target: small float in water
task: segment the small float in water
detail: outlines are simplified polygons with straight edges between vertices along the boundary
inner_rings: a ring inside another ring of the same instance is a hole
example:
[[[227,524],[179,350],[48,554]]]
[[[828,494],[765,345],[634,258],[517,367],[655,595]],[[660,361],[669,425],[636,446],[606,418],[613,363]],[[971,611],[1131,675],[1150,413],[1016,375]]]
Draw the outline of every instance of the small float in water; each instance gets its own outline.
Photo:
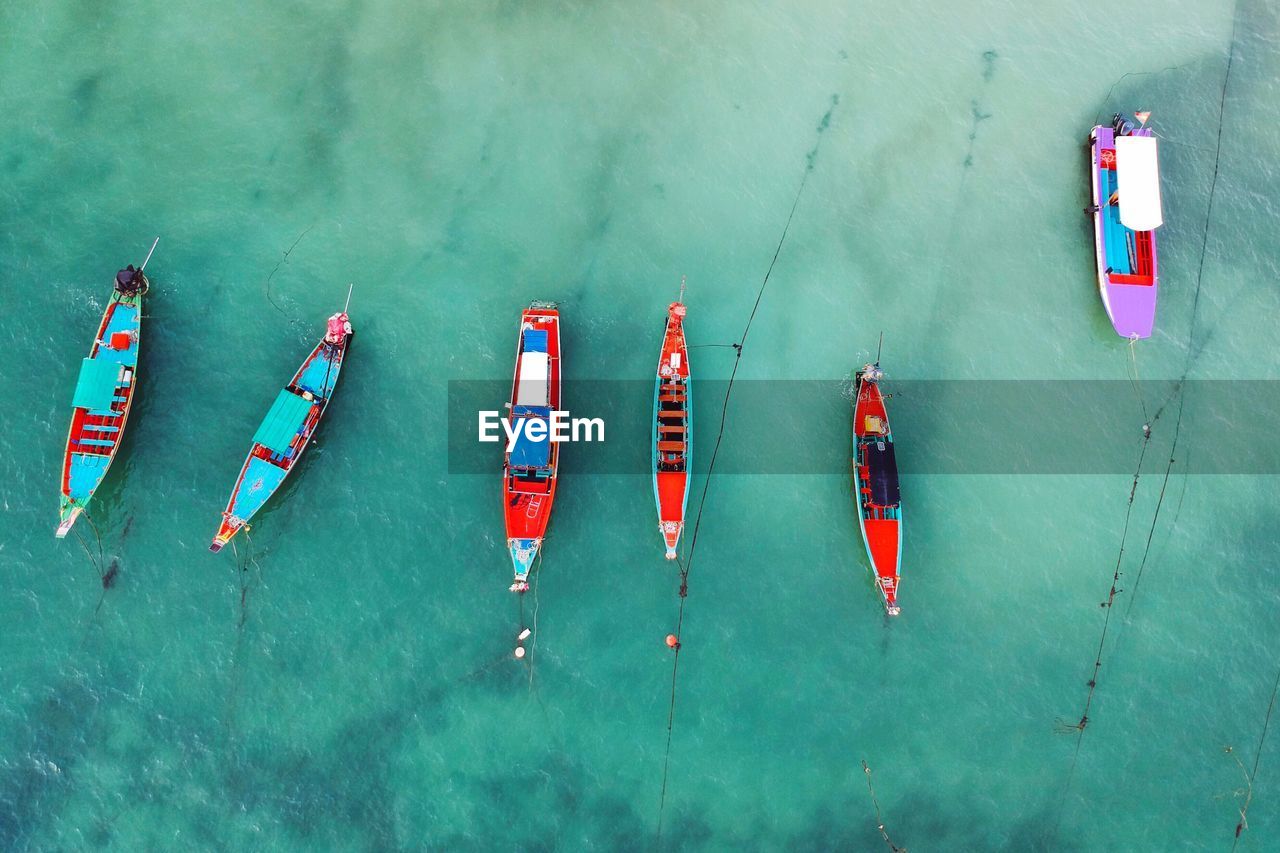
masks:
[[[654,489],[659,523],[659,531],[664,539],[667,560],[676,560],[680,538],[684,530],[688,495],[692,445],[692,419],[691,378],[686,340],[683,325],[687,309],[681,300],[668,306],[662,347],[655,382],[652,442],[653,452]]]
[[[281,390],[255,434],[251,448],[234,486],[222,517],[222,521],[210,547],[211,552],[217,553],[238,533],[263,506],[297,464],[315,432],[326,410],[337,383],[353,331],[347,312],[351,293],[349,288],[346,307],[328,319],[325,335],[303,362],[286,387]]]
[[[516,439],[504,456],[504,513],[507,542],[515,573],[510,591],[524,593],[528,588],[528,578],[543,543],[555,496],[558,466],[558,443],[550,440],[551,414],[561,408],[561,356],[558,311],[554,303],[534,302],[521,315],[511,396],[508,405],[508,417]]]
[[[136,268],[131,264],[117,273],[112,292],[87,358],[83,359],[73,396],[73,415],[64,452],[60,485],[59,523],[55,535],[60,539],[65,537],[87,506],[115,457],[123,437],[136,394],[143,299],[150,285],[144,271],[158,242],[157,237],[141,266]]]
[[[1163,223],[1159,177],[1157,139],[1145,124],[1151,113],[1136,113],[1140,125],[1136,127],[1121,115],[1116,115],[1111,126],[1095,126],[1089,136],[1092,182],[1092,205],[1087,210],[1094,219],[1096,260],[1101,298],[1115,330],[1120,336],[1131,339],[1148,338],[1153,330],[1158,290],[1158,272],[1155,230]]]
[[[860,529],[869,560],[889,615],[899,615],[898,591],[902,550],[902,515],[899,480],[892,434],[879,383],[883,376],[878,362],[866,365],[856,373],[857,396],[854,407],[853,456],[854,485]]]

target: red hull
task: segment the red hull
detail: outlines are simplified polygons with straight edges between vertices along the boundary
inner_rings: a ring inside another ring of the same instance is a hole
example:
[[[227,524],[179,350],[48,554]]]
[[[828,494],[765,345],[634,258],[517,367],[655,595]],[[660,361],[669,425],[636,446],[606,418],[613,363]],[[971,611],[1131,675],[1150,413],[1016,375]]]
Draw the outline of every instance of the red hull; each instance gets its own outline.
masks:
[[[888,613],[894,616],[900,611],[897,602],[902,548],[902,515],[899,497],[896,463],[893,454],[893,441],[883,397],[876,379],[866,377],[859,373],[858,390],[854,413],[854,488],[858,505],[859,523],[868,557]],[[878,376],[878,368],[870,365],[864,370],[874,370]]]
[[[523,591],[527,586],[526,580],[546,533],[556,492],[558,467],[558,443],[548,441],[546,458],[537,465],[527,466],[509,450],[504,459],[504,516],[506,533],[515,571],[514,591]],[[539,307],[536,303],[522,313],[517,345],[516,363],[507,419],[514,424],[522,410],[533,408],[555,412],[561,409],[561,355],[558,312],[555,308]],[[537,356],[541,353],[526,349],[526,332],[545,333],[545,362]],[[545,376],[525,376],[521,372],[536,365],[539,370],[545,370]],[[536,385],[535,405],[530,405],[530,392]]]
[[[667,560],[676,560],[679,541],[684,529],[689,482],[689,467],[691,458],[692,402],[690,398],[690,373],[687,347],[683,325],[685,306],[677,301],[669,306],[664,338],[656,375],[653,447],[654,484],[659,522],[659,531],[664,540]]]

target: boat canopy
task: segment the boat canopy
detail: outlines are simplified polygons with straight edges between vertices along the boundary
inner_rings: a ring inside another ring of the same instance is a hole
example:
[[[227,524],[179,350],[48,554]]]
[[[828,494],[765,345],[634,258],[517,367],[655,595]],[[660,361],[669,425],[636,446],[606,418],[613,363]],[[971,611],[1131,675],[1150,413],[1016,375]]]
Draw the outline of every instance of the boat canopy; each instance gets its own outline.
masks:
[[[1115,139],[1119,217],[1122,224],[1135,231],[1151,231],[1163,224],[1162,214],[1156,137],[1150,136],[1120,136]]]
[[[84,358],[73,397],[73,407],[102,411],[110,411],[119,382],[121,368],[119,363],[115,361]]]
[[[546,330],[532,329],[527,329],[523,331],[523,352],[540,352],[544,353],[548,352],[548,334]]]
[[[513,418],[524,420],[510,455],[510,463],[512,467],[527,468],[539,468],[547,465],[550,454],[550,444],[549,435],[545,435],[541,440],[532,440],[528,434],[528,428],[533,421],[540,420],[549,428],[550,407],[544,406],[531,406],[517,405],[513,407]]]
[[[867,443],[865,457],[868,468],[871,492],[871,502],[877,505],[887,507],[897,506],[900,502],[900,493],[899,480],[893,443],[889,441]]]
[[[549,402],[549,383],[550,369],[548,353],[524,351],[520,357],[519,379],[516,391],[515,404],[527,406],[546,406]]]
[[[288,451],[295,435],[299,432],[312,408],[313,403],[284,388],[279,394],[253,437],[254,442],[263,446],[278,454],[283,454]]]

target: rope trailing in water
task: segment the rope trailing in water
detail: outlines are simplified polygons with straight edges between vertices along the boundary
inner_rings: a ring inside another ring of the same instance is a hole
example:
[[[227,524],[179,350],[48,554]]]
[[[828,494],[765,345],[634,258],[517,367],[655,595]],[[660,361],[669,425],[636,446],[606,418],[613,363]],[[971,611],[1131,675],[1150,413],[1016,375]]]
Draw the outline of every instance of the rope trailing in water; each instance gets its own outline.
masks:
[[[1253,784],[1256,778],[1263,749],[1267,736],[1270,722],[1274,709],[1278,691],[1280,691],[1280,671],[1278,671],[1276,681],[1273,687],[1263,725],[1252,771],[1246,774],[1247,786],[1245,802],[1240,810],[1240,820],[1235,829],[1235,835],[1232,848],[1233,853],[1237,846],[1242,832],[1248,828],[1247,821],[1247,812],[1251,802],[1253,791]],[[1226,747],[1225,751],[1233,754],[1243,773],[1243,765],[1233,752],[1231,747]]]
[[[1142,577],[1148,560],[1170,477],[1176,460],[1175,455],[1182,423],[1185,400],[1185,393],[1179,398],[1179,405],[1169,457],[1156,504],[1141,560],[1138,568],[1125,612],[1125,621],[1127,622],[1134,605]]]
[[[1080,720],[1073,725],[1059,719],[1058,730],[1064,733],[1077,732],[1077,740],[1060,805],[1059,820],[1071,785],[1097,684],[1097,679],[1115,597],[1121,591],[1118,587],[1126,539],[1138,481],[1152,427],[1175,397],[1179,398],[1179,410],[1170,451],[1170,456],[1133,590],[1126,611],[1126,620],[1133,606],[1136,591],[1147,562],[1172,467],[1175,463],[1185,403],[1185,386],[1194,358],[1194,347],[1205,258],[1219,168],[1225,113],[1225,102],[1233,62],[1238,16],[1238,3],[1233,9],[1233,23],[1221,93],[1213,172],[1206,209],[1200,258],[1189,326],[1187,349],[1182,376],[1151,419],[1143,426],[1144,438],[1129,497],[1118,557],[1108,598],[1101,606],[1107,611],[1094,664],[1084,708]],[[1123,76],[1114,83],[1104,99],[1104,105],[1117,85],[1129,76],[1159,72],[1132,72]],[[1137,363],[1135,354],[1133,364],[1136,390]],[[1139,398],[1145,417],[1146,407],[1139,390]],[[1163,71],[1176,70],[1185,66],[1174,66]]]
[[[1122,591],[1119,587],[1122,564],[1130,521],[1143,462],[1151,434],[1150,427],[1144,424],[1142,441],[1138,462],[1132,480],[1124,521],[1119,549],[1107,600],[1100,605],[1106,612],[1098,646],[1088,684],[1088,690],[1083,710],[1078,722],[1071,723],[1059,718],[1056,728],[1059,733],[1069,734],[1075,731],[1077,738],[1068,774],[1064,783],[1059,803],[1058,820],[1060,822],[1076,769],[1085,730],[1089,722],[1089,712],[1095,695],[1103,651],[1110,626],[1110,621],[1116,596]]]
[[[1131,369],[1130,381],[1133,388],[1138,399],[1144,423],[1150,423],[1144,397],[1141,387],[1137,360],[1136,357],[1136,342],[1138,339],[1136,335],[1129,338],[1129,345]]]
[[[282,257],[268,276],[264,284],[264,294],[267,300],[284,316],[288,319],[288,316],[284,309],[272,298],[270,291],[270,284],[273,277],[283,264],[287,262],[289,256],[296,247],[302,240],[315,226],[314,223],[304,230],[284,253]]]
[[[831,104],[817,128],[818,140],[806,155],[806,166],[780,237],[759,289],[741,337],[733,346],[736,354],[722,404],[722,410],[716,439],[707,471],[691,537],[687,561],[677,561],[680,579],[678,612],[674,634],[673,658],[671,688],[657,830],[657,843],[661,844],[674,720],[682,629],[688,590],[688,583],[705,503],[726,426],[727,410],[746,340],[787,237],[809,177],[813,170],[816,156],[821,144],[822,134],[828,126],[838,102],[838,96],[833,96]]]
[[[226,704],[226,723],[228,731],[228,749],[233,749],[235,737],[235,720],[236,700],[239,692],[243,662],[244,629],[248,618],[248,597],[253,585],[253,577],[249,572],[250,565],[254,567],[256,575],[260,578],[261,568],[254,554],[249,525],[244,525],[243,532],[247,545],[245,555],[241,556],[235,540],[231,540],[240,586],[239,615],[236,627],[236,640],[233,653],[229,687]]]
[[[875,813],[877,828],[886,844],[893,853],[907,853],[907,848],[899,847],[893,843],[887,832],[879,803],[872,784],[872,772],[867,762],[862,759],[862,765],[866,778],[867,785]]]
[[[102,588],[93,611],[87,621],[77,650],[83,649],[105,601],[107,592],[113,584],[119,572],[119,561],[113,560],[110,567],[106,568],[105,551],[100,533],[86,510],[82,510],[81,514],[89,525],[95,537],[98,553],[96,558],[90,550],[78,527],[72,527],[77,539],[99,578]],[[133,517],[130,517],[121,536],[121,543],[131,527]]]

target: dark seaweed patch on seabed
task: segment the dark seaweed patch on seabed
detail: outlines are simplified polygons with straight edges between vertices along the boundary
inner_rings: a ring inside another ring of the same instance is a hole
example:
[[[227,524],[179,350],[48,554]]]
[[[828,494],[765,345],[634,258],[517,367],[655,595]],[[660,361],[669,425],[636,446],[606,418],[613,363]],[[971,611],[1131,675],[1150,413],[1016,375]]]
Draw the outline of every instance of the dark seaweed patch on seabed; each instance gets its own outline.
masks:
[[[33,708],[21,714],[9,740],[13,750],[0,768],[0,849],[17,849],[29,842],[35,830],[53,814],[74,789],[74,768],[88,751],[101,699],[92,687],[81,677],[63,679],[55,686],[47,689]]]
[[[969,169],[973,164],[973,155],[980,123],[994,116],[992,113],[985,112],[978,97],[971,99],[970,105],[971,119],[971,128],[968,137],[968,146],[963,163],[964,168]],[[988,49],[982,53],[981,57],[983,65],[982,72],[983,85],[990,83],[994,76],[995,70],[995,64],[998,54],[994,49]]]
[[[89,119],[99,101],[101,87],[104,76],[103,72],[99,71],[82,77],[72,88],[70,94],[74,118],[81,123]]]

